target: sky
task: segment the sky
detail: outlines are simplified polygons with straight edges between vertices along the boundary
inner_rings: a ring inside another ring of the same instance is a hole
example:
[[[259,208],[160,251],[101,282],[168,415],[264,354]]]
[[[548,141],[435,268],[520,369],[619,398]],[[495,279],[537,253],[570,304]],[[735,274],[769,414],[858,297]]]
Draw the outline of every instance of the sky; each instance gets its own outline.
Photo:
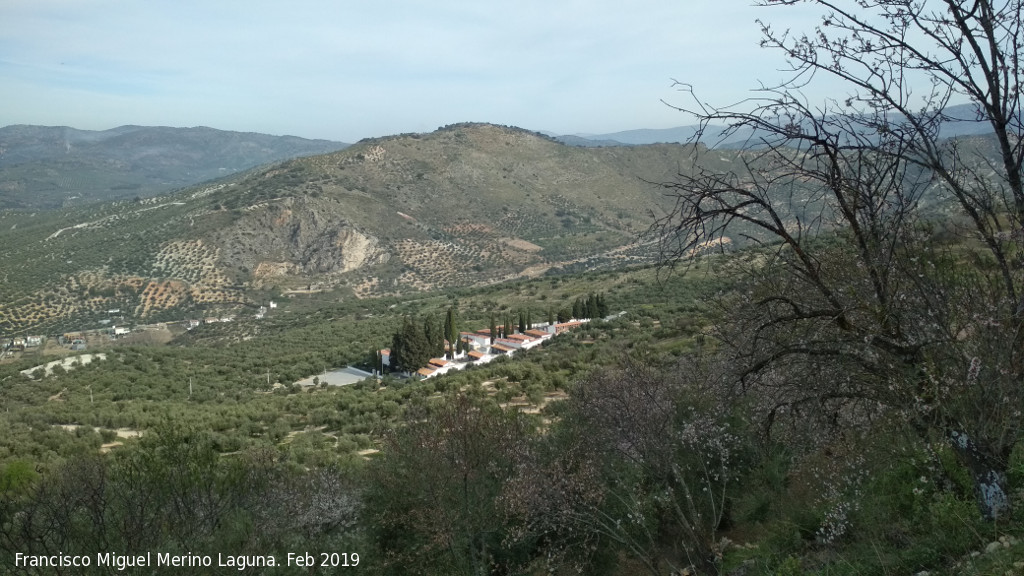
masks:
[[[455,122],[488,122],[562,134],[599,134],[639,128],[666,128],[691,124],[693,119],[665,104],[689,105],[689,97],[673,85],[673,79],[692,84],[702,100],[726,104],[748,97],[759,82],[771,83],[785,78],[783,55],[759,48],[758,18],[771,21],[776,28],[811,31],[817,19],[802,6],[754,7],[751,0],[519,0],[503,2],[469,0],[0,0],[0,126],[15,124],[62,125],[97,131],[123,125],[197,126],[354,142],[362,138],[407,132],[427,132]]]

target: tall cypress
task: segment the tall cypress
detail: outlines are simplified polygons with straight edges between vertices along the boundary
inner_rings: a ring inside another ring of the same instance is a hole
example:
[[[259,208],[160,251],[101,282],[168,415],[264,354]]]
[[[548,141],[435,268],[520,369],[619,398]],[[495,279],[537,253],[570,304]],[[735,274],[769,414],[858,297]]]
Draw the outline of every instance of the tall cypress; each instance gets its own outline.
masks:
[[[441,328],[432,320],[429,317],[424,319],[424,326],[423,330],[428,346],[430,356],[439,356],[444,354],[444,335]]]
[[[445,321],[444,334],[449,343],[448,358],[453,359],[458,351],[456,347],[459,340],[459,332],[457,326],[457,321],[454,306],[448,309]]]

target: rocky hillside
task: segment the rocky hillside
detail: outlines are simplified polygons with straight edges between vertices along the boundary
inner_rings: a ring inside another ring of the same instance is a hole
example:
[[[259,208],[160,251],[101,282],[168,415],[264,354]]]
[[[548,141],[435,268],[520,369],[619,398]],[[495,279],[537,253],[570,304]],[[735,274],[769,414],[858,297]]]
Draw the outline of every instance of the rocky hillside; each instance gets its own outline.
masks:
[[[450,126],[430,134],[415,134],[363,141],[339,152],[293,160],[166,196],[48,213],[0,212],[0,334],[51,331],[104,321],[116,309],[133,321],[180,318],[213,310],[237,310],[253,304],[254,293],[332,291],[332,297],[360,297],[485,284],[562,269],[596,268],[648,260],[652,251],[637,238],[651,223],[650,213],[664,202],[660,189],[646,182],[668,180],[689,163],[693,150],[680,144],[598,149],[565,146],[545,136],[518,129],[480,124]]]
[[[343,149],[347,144],[322,140],[310,140],[294,137],[225,131],[202,127],[188,128],[125,126],[103,131],[91,131],[62,127],[16,125],[0,128],[0,209],[51,209],[99,201],[138,197],[144,198],[217,178],[228,176],[253,167],[292,158],[317,154]]]

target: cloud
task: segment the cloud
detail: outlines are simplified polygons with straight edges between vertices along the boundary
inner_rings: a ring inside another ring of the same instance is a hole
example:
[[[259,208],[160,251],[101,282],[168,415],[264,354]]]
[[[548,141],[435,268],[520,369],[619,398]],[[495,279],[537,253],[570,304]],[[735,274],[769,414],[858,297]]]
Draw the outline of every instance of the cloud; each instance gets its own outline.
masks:
[[[6,97],[0,123],[69,124],[84,128],[111,127],[122,123],[208,126],[350,140],[466,120],[490,121],[564,132],[596,132],[676,125],[680,117],[658,101],[675,97],[668,80],[674,76],[708,87],[715,95],[752,87],[770,57],[757,50],[756,12],[744,3],[699,3],[658,0],[485,3],[456,0],[364,2],[302,1],[147,2],[47,0],[21,1],[0,1],[0,15],[6,24],[0,31],[0,92]]]

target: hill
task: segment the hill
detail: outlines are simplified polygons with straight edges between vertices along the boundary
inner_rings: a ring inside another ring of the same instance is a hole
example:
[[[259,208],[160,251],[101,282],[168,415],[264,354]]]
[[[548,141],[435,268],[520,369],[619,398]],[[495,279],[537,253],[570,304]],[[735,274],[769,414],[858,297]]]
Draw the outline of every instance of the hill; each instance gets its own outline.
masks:
[[[13,334],[93,327],[102,322],[136,322],[181,319],[210,311],[241,310],[272,294],[326,292],[329,298],[363,297],[487,284],[554,271],[581,270],[648,261],[652,251],[636,239],[651,223],[651,212],[665,203],[660,189],[648,183],[669,180],[692,159],[693,147],[660,145],[625,148],[575,148],[526,130],[482,124],[459,124],[428,134],[411,134],[363,141],[339,152],[288,161],[164,196],[44,213],[0,212],[0,333]],[[122,311],[112,319],[109,310]]]
[[[309,140],[296,137],[225,131],[204,127],[186,128],[125,126],[103,131],[90,131],[64,127],[15,125],[0,128],[0,209],[48,209],[135,197],[147,197],[233,174],[257,166],[301,156],[313,155],[342,149],[348,144],[323,140]]]

